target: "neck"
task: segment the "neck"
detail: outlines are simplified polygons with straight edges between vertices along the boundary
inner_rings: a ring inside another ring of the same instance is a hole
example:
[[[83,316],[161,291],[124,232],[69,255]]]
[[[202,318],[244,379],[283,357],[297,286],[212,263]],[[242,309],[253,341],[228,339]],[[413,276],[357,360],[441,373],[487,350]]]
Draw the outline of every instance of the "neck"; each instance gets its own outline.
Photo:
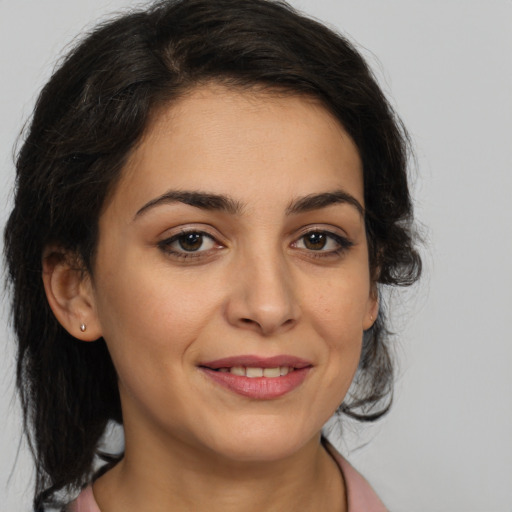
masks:
[[[120,512],[145,511],[158,512],[181,511],[232,512],[242,510],[246,512],[285,512],[299,510],[305,512],[322,510],[329,511],[347,511],[343,480],[339,468],[321,444],[319,435],[290,456],[282,459],[271,461],[234,461],[181,444],[170,447],[167,441],[165,447],[134,444],[144,449],[127,451],[121,462],[94,483],[94,494],[102,512]]]

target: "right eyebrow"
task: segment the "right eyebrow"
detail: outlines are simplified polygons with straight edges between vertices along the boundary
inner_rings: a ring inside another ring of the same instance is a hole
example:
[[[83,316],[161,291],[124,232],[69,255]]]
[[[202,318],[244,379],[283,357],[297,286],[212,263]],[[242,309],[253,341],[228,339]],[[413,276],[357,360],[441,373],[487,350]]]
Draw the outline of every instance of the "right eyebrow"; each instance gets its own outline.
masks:
[[[221,211],[234,215],[239,215],[242,211],[243,205],[228,196],[204,192],[194,191],[189,191],[169,190],[164,194],[153,199],[148,202],[139,209],[135,215],[134,220],[156,207],[163,204],[182,203],[204,210]]]

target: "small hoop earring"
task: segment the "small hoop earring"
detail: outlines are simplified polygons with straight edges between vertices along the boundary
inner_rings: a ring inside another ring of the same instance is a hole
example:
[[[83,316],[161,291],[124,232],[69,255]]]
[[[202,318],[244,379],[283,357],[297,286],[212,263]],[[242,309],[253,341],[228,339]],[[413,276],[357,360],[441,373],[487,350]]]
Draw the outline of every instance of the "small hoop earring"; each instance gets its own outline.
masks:
[[[81,332],[85,332],[87,327],[86,326],[83,322],[80,326],[80,330]]]

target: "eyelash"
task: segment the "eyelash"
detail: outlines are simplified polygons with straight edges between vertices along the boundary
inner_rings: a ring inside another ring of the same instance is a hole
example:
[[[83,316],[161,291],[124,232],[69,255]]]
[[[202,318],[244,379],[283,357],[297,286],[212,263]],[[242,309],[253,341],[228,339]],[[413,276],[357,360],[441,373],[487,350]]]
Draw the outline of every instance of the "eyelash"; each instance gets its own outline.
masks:
[[[159,242],[158,247],[165,253],[175,258],[182,259],[187,259],[204,257],[206,253],[210,251],[210,249],[206,250],[200,250],[206,238],[212,242],[219,248],[223,247],[213,236],[206,232],[196,229],[191,229],[189,230],[183,230],[179,233]],[[173,249],[173,244],[183,241],[186,237],[191,235],[197,235],[201,237],[201,246],[196,250],[187,251],[182,248],[182,250]]]
[[[302,234],[292,245],[299,249],[307,252],[309,256],[317,258],[325,258],[339,256],[343,254],[351,248],[355,244],[345,237],[327,230],[316,228],[312,228]],[[331,240],[335,242],[337,246],[337,248],[329,250],[317,250],[297,247],[299,241],[304,241],[309,235],[321,235],[327,238],[326,245]]]
[[[305,232],[290,245],[301,251],[308,253],[308,256],[316,258],[325,258],[339,256],[351,248],[354,244],[347,238],[335,233],[317,228]],[[215,237],[204,231],[193,229],[188,230],[183,230],[179,233],[161,241],[157,245],[164,253],[175,258],[184,260],[188,259],[205,257],[212,249],[200,250],[205,243],[205,239],[209,240],[220,249],[225,247],[217,241]],[[322,251],[323,247],[318,250],[298,247],[300,242],[305,240],[306,236],[317,235],[326,236],[326,245],[332,240],[338,246],[334,249]],[[173,245],[184,241],[186,236],[196,235],[201,237],[201,245],[195,250],[188,251],[184,249],[178,250],[174,249]]]

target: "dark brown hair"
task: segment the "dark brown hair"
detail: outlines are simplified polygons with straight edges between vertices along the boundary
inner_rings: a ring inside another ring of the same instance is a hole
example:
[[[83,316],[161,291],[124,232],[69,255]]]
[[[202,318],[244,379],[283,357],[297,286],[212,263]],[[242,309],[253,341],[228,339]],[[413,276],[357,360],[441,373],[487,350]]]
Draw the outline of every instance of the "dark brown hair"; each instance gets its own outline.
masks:
[[[422,263],[412,244],[412,210],[407,177],[408,143],[406,133],[361,56],[345,38],[294,10],[284,2],[265,0],[171,0],[156,3],[144,10],[128,13],[96,28],[70,52],[40,94],[25,141],[18,154],[15,205],[5,229],[5,251],[12,294],[13,325],[18,339],[17,383],[25,416],[25,424],[36,462],[36,509],[41,508],[59,488],[80,487],[90,478],[98,441],[109,420],[122,421],[116,374],[103,339],[91,344],[78,342],[59,325],[47,304],[41,277],[42,250],[53,243],[76,255],[92,273],[99,218],[107,196],[114,188],[132,147],[140,140],[151,115],[160,106],[174,100],[198,84],[214,81],[233,87],[260,87],[317,98],[334,114],[357,145],[363,163],[366,213],[365,218],[372,274],[378,287],[411,285],[419,276]],[[387,412],[391,402],[393,375],[383,306],[376,323],[364,336],[362,356],[350,398],[339,407],[341,412],[361,420],[373,421]]]

